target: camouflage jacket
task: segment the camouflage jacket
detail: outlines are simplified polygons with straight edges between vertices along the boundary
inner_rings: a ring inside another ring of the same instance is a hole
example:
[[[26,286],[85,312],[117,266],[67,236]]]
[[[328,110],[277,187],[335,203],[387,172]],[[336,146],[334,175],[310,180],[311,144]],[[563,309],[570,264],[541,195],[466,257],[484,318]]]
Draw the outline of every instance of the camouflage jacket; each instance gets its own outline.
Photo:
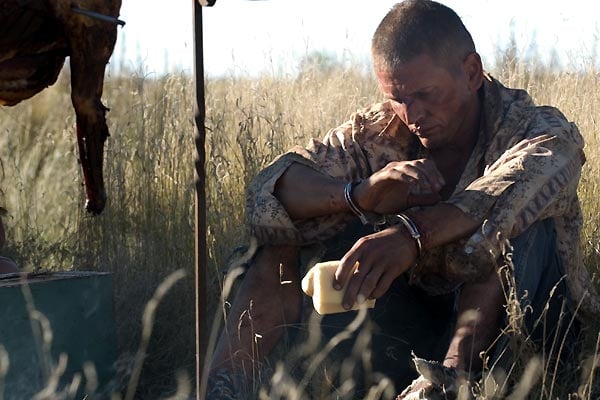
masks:
[[[588,312],[600,313],[600,305],[581,257],[580,238],[582,218],[577,191],[582,166],[585,161],[582,138],[575,124],[571,123],[555,108],[535,105],[526,91],[506,88],[487,74],[482,89],[483,113],[477,142],[458,184],[447,202],[484,223],[471,237],[425,252],[410,272],[412,281],[432,294],[447,293],[462,282],[476,281],[489,273],[491,267],[507,250],[507,240],[516,237],[537,220],[554,218],[558,249],[574,299]],[[247,213],[252,233],[260,243],[303,245],[324,240],[341,231],[353,216],[349,214],[338,214],[306,220],[292,221],[273,194],[276,181],[292,163],[301,163],[338,179],[347,181],[367,177],[390,162],[427,157],[426,150],[393,111],[389,102],[383,102],[353,114],[349,121],[328,132],[322,141],[312,139],[306,148],[297,146],[278,158],[258,175],[249,188],[247,199]]]

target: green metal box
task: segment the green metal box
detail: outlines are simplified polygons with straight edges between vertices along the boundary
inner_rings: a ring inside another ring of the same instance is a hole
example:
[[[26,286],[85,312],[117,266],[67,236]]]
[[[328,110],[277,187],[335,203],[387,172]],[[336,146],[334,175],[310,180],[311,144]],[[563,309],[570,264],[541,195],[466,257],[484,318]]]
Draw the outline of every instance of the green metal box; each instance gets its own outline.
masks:
[[[6,400],[19,400],[30,399],[43,390],[66,394],[65,398],[109,398],[117,353],[112,294],[112,282],[110,273],[86,272],[57,272],[53,273],[13,275],[0,279],[0,365],[0,387]]]

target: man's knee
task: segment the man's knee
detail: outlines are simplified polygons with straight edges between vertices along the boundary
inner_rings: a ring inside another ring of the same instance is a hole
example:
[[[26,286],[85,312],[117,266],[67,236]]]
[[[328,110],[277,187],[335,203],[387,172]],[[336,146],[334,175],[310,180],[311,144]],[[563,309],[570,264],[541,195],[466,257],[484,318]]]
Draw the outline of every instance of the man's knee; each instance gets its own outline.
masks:
[[[267,245],[259,248],[251,259],[247,264],[247,268],[245,280],[255,281],[260,285],[280,285],[298,282],[300,274],[298,259],[299,248],[295,246],[279,245]]]
[[[17,266],[11,259],[4,257],[0,257],[0,274],[16,273],[20,271],[19,270]]]
[[[568,300],[571,296],[564,280],[564,271],[557,247],[553,220],[547,219],[535,223],[518,237],[512,240],[513,250],[514,275],[518,298],[524,300],[526,305],[530,305],[537,311],[544,309],[551,296],[562,297]]]
[[[300,284],[300,267],[298,261],[298,247],[292,246],[274,246],[270,245],[260,247],[251,258],[247,265],[247,269],[236,294],[236,302],[238,306],[245,310],[243,317],[254,322],[262,320],[279,320],[282,314],[285,319],[297,319],[300,314],[302,299]],[[239,321],[243,325],[246,321]]]
[[[554,228],[554,222],[550,219],[546,219],[535,223],[520,235],[511,241],[513,248],[513,254],[514,274],[517,287],[521,295],[526,290],[530,296],[534,296],[538,288],[549,293],[549,287],[543,288],[540,284],[544,281],[553,282],[553,285],[560,280],[563,274],[563,268],[558,253],[556,242],[556,234]]]
[[[533,341],[550,345],[556,338],[561,341],[563,337],[570,338],[575,337],[578,329],[574,314],[573,300],[565,279],[563,265],[558,253],[553,220],[549,219],[537,222],[521,235],[513,240],[514,253],[513,257],[516,292],[524,313],[525,327]]]

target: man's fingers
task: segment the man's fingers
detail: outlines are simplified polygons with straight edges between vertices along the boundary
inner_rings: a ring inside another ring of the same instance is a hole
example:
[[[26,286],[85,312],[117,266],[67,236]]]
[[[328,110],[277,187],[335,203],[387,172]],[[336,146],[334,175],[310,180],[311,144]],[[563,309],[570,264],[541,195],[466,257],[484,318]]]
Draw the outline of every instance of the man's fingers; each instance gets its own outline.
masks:
[[[354,248],[344,255],[344,256],[340,261],[340,263],[337,268],[334,275],[333,285],[335,290],[341,290],[344,284],[349,278],[356,268],[356,264],[357,260],[356,255]]]
[[[358,267],[354,273],[353,273],[343,298],[342,304],[345,309],[350,309],[358,300],[363,301],[371,297],[373,291],[376,287],[382,272],[380,268],[374,268],[365,262],[361,264],[360,261]]]
[[[418,176],[419,181],[426,183],[431,192],[438,192],[442,188],[445,183],[443,178],[432,161],[425,160],[425,162],[417,163],[413,165],[407,166],[407,168],[412,168],[416,169]]]
[[[364,271],[361,277],[362,282],[359,283],[359,279],[356,280],[356,287],[353,287],[349,294],[347,290],[343,303],[350,307],[357,301],[362,302],[372,297],[373,292],[377,286],[381,276],[383,273],[383,268],[377,265],[369,265],[368,272]],[[353,280],[351,280],[349,284],[354,284]]]
[[[347,281],[348,284],[341,304],[347,309],[351,308],[359,295],[363,295],[365,299],[369,297],[376,286],[380,276],[383,272],[379,268],[372,272],[372,254],[368,249],[369,237],[363,237],[357,241],[351,249],[344,256],[341,260],[334,277],[334,288],[340,290]]]
[[[364,267],[361,271],[360,265],[352,275],[346,290],[342,301],[342,305],[345,309],[349,309],[353,306],[355,302],[360,288],[367,274],[366,267]]]
[[[412,262],[406,258],[407,252],[407,245],[405,236],[395,226],[364,237],[358,240],[354,245],[342,258],[334,276],[334,288],[341,289],[347,281],[346,289],[341,304],[347,309],[351,309],[358,297],[364,297],[364,299],[381,297],[388,289],[395,278],[407,269],[407,263]],[[411,238],[407,244],[414,246]]]
[[[417,160],[413,162],[405,162],[393,164],[394,178],[410,184],[415,184],[418,189],[417,192],[423,193],[432,192],[438,192],[444,184],[444,180],[432,161],[426,160]]]
[[[413,165],[421,171],[421,173],[425,175],[433,187],[434,186],[441,188],[445,183],[443,176],[438,169],[434,161],[426,159],[414,160]]]
[[[430,181],[434,183],[436,187],[439,187],[438,192],[445,184],[445,180],[443,176],[437,167],[435,163],[431,160],[424,160],[427,161],[422,164]]]
[[[389,289],[393,281],[396,279],[397,275],[396,275],[390,271],[388,271],[382,275],[378,282],[376,288],[372,292],[370,298],[377,299],[383,296]]]

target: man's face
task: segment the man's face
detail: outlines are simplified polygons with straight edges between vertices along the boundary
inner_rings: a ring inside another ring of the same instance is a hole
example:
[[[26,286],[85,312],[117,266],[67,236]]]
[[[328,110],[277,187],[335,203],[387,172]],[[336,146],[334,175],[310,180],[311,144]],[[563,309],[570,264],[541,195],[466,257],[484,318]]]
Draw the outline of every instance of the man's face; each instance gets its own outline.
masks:
[[[461,137],[469,134],[463,130],[472,121],[467,121],[473,114],[468,112],[475,94],[469,83],[469,75],[463,66],[457,66],[457,71],[451,71],[435,62],[431,56],[425,54],[416,57],[393,71],[376,70],[376,74],[380,88],[386,98],[390,100],[394,111],[419,139],[424,147],[433,150],[449,145],[459,146],[469,138]]]

